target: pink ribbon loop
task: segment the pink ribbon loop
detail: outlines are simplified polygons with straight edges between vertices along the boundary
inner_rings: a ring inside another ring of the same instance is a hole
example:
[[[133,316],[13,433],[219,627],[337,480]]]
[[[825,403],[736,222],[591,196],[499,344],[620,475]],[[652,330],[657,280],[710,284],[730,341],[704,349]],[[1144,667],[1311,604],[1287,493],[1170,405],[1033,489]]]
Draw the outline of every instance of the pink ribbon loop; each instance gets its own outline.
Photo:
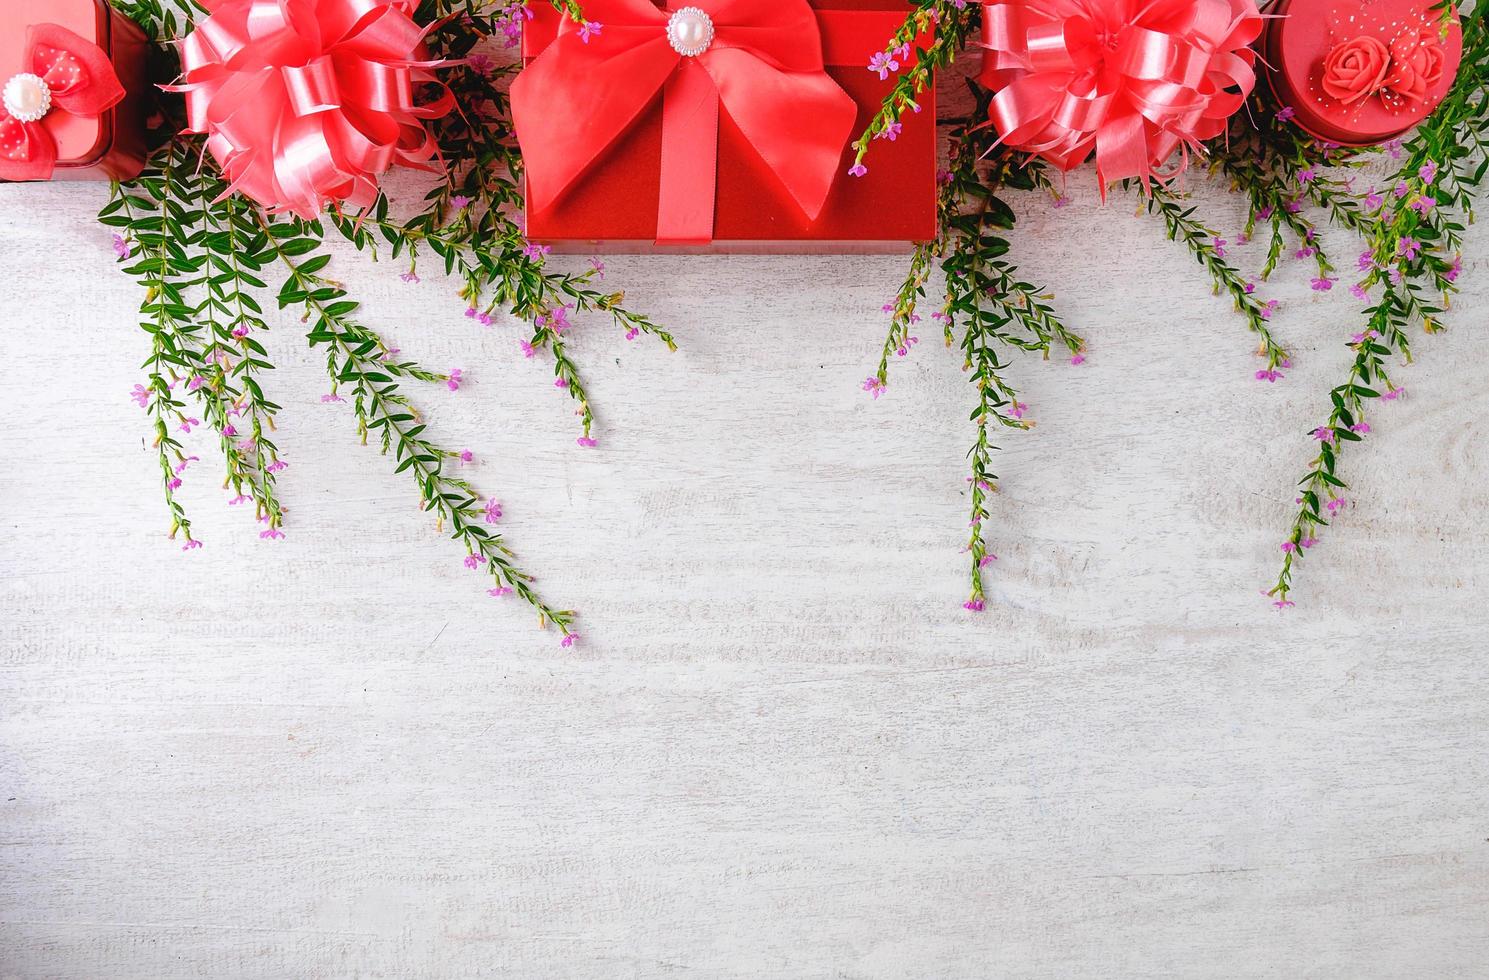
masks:
[[[996,0],[984,3],[984,63],[980,80],[995,91],[990,113],[1002,143],[1042,157],[1063,170],[1072,170],[1095,153],[1103,194],[1108,183],[1127,178],[1166,180],[1185,169],[1190,152],[1203,152],[1202,142],[1218,136],[1255,86],[1255,54],[1248,46],[1259,36],[1263,22],[1254,0],[1154,0],[1138,5],[1124,0]],[[1160,170],[1177,150],[1184,150],[1178,168],[1167,174]]]
[[[181,43],[183,70],[181,81],[167,90],[185,92],[189,131],[208,134],[207,147],[228,180],[228,192],[239,191],[270,209],[312,219],[333,201],[364,207],[374,200],[380,175],[395,165],[431,170],[438,149],[421,121],[448,113],[454,102],[443,84],[433,102],[418,103],[414,86],[435,81],[422,42],[427,32],[412,21],[416,0],[209,0],[209,13]]]

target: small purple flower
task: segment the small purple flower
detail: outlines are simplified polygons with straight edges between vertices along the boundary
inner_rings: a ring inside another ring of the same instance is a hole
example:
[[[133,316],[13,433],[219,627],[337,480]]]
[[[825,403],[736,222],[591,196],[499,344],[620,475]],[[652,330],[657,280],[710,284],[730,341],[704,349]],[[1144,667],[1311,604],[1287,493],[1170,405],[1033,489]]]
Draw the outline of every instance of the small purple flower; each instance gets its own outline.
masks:
[[[1369,189],[1364,199],[1365,208],[1369,211],[1374,211],[1380,209],[1384,202],[1384,198],[1376,190],[1373,185]]]
[[[1073,366],[1079,366],[1085,363],[1086,359],[1086,355],[1084,352],[1080,352],[1073,355],[1070,359],[1069,363]]]
[[[887,140],[892,142],[896,141],[901,134],[903,129],[903,124],[899,122],[894,122],[890,124],[881,132],[873,138]]]
[[[194,417],[182,417],[180,426],[179,427],[182,432],[189,434],[193,429],[193,427],[200,426],[201,424],[200,420]]]
[[[265,468],[268,473],[277,473],[287,468],[289,464],[282,460],[276,459]]]
[[[1404,236],[1398,244],[1398,252],[1402,257],[1408,261],[1414,260],[1420,254],[1421,248],[1421,243],[1409,236]]]
[[[284,532],[276,528],[270,528],[263,531],[259,534],[260,539],[268,540],[283,539],[285,536]]]
[[[1326,442],[1331,443],[1337,440],[1335,430],[1327,426],[1315,429],[1312,433],[1313,438],[1321,442]]]
[[[115,233],[112,238],[112,247],[117,257],[122,260],[128,257],[130,249],[127,241],[121,234]]]
[[[1274,207],[1270,204],[1258,210],[1257,209],[1255,216],[1257,220],[1269,220],[1272,216],[1274,212]]]
[[[530,260],[535,262],[543,260],[547,255],[551,253],[551,246],[528,242],[525,246],[522,252],[523,256]]]
[[[590,261],[591,271],[597,280],[604,281],[606,274],[606,264],[598,257],[591,257]]]
[[[576,441],[577,445],[584,448],[596,448],[598,445],[598,441],[590,437],[585,436],[583,437],[579,437]]]
[[[320,399],[322,403],[344,403],[345,399],[336,393],[332,392],[333,393],[323,394]]]
[[[884,381],[875,376],[871,376],[862,383],[862,390],[871,394],[876,401],[884,392],[887,386]]]
[[[1256,372],[1255,376],[1257,380],[1262,380],[1273,383],[1286,377],[1281,372],[1273,368],[1268,368]]]
[[[1350,426],[1350,432],[1358,434],[1368,434],[1371,432],[1371,428],[1369,424],[1365,422],[1361,422]]]
[[[525,358],[532,359],[535,355],[536,349],[529,341],[520,341],[519,345],[524,354]]]
[[[566,649],[571,648],[580,638],[577,633],[566,632],[561,640],[560,646]]]
[[[203,546],[201,541],[193,539],[188,539],[181,549],[183,551],[188,551],[202,548]]]
[[[1428,160],[1419,168],[1418,175],[1424,184],[1429,185],[1433,183],[1438,172],[1438,166],[1434,161]]]
[[[860,177],[865,176],[868,172],[868,168],[860,162],[857,162],[851,166],[848,172],[852,177]]]
[[[566,389],[569,385],[568,381],[561,377],[554,380],[554,387],[561,389]]]
[[[453,195],[449,201],[450,206],[456,210],[463,210],[471,204],[472,200],[470,197],[463,195]]]
[[[867,70],[876,73],[881,81],[886,80],[891,72],[897,72],[900,66],[891,52],[877,52],[872,56]]]
[[[1392,159],[1400,159],[1402,152],[1402,141],[1399,137],[1384,143],[1383,147]]]
[[[979,568],[985,568],[994,562],[998,561],[998,557],[993,554],[987,554],[978,562]]]
[[[981,612],[985,610],[985,601],[980,598],[967,601],[963,604],[963,608],[969,611],[977,612]]]
[[[484,563],[483,558],[479,555],[473,553],[466,556],[464,560],[464,565],[467,569],[474,570],[481,568]]]
[[[603,30],[603,23],[585,20],[581,25],[579,29],[579,36],[582,43],[588,44],[591,38],[600,36]]]
[[[400,276],[402,282],[415,284],[421,282],[420,278],[412,268],[408,271]]]
[[[495,499],[487,500],[484,510],[484,519],[486,524],[494,524],[499,522],[503,515],[503,511],[501,503]]]
[[[1296,113],[1294,107],[1288,105],[1281,108],[1276,115],[1276,119],[1280,122],[1287,122],[1293,119]]]
[[[1314,291],[1323,292],[1332,290],[1334,283],[1339,281],[1335,278],[1324,276],[1314,277],[1311,281],[1311,287]]]
[[[148,407],[150,395],[149,391],[141,384],[136,383],[130,394],[130,398],[136,402],[139,407],[143,409]]]
[[[1314,167],[1308,167],[1298,172],[1297,178],[1299,185],[1306,185],[1316,180],[1319,171]]]
[[[1332,514],[1346,506],[1346,500],[1343,498],[1333,498],[1326,505],[1327,510]]]
[[[446,384],[448,389],[452,392],[459,391],[463,382],[463,370],[459,368],[452,368],[448,373]]]
[[[508,587],[499,587],[488,590],[487,594],[492,597],[499,598],[509,596],[513,594],[514,590]]]
[[[1292,601],[1284,599],[1280,599],[1272,603],[1278,610],[1283,610],[1294,607],[1296,604]]]
[[[1226,258],[1226,247],[1228,243],[1226,239],[1218,237],[1213,237],[1211,243],[1213,251],[1218,258]]]
[[[183,481],[178,476],[167,481],[166,486],[168,490],[174,490],[178,489],[183,485]]]
[[[181,459],[180,463],[174,469],[174,473],[178,476],[186,470],[191,462],[200,461],[200,458],[195,456],[189,456]]]
[[[1368,292],[1364,286],[1358,282],[1350,286],[1350,293],[1356,300],[1368,300]]]
[[[1450,283],[1455,282],[1461,274],[1462,266],[1462,260],[1461,255],[1457,255],[1451,266],[1443,275],[1443,279]]]
[[[474,454],[470,449],[466,449],[458,453],[456,457],[459,462],[463,465],[471,463],[474,461]]]

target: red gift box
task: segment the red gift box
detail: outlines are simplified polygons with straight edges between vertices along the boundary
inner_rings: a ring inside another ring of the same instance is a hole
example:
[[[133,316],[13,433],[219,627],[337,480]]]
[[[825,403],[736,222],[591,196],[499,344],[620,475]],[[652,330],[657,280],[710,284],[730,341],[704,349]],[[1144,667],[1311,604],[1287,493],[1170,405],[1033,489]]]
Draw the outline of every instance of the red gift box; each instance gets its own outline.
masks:
[[[1292,107],[1296,123],[1307,132],[1323,140],[1346,146],[1371,146],[1398,136],[1424,120],[1448,94],[1462,58],[1462,31],[1457,17],[1451,10],[1435,9],[1436,0],[1288,0],[1280,5],[1266,38],[1266,59],[1272,66],[1271,81],[1278,104]]]
[[[897,140],[875,140],[866,160],[868,174],[857,178],[847,174],[855,153],[849,144],[866,128],[895,82],[893,74],[885,81],[867,67],[871,58],[903,24],[910,7],[901,0],[809,0],[817,14],[827,75],[852,99],[858,114],[824,206],[814,222],[806,216],[724,108],[718,111],[716,185],[712,240],[710,244],[656,244],[663,168],[663,100],[660,92],[635,121],[552,206],[527,211],[527,234],[534,240],[554,244],[561,250],[609,252],[897,252],[936,233],[936,114],[933,87],[922,94],[920,113],[906,112]],[[561,21],[548,4],[535,4],[524,31],[523,64],[530,64],[554,42]],[[674,171],[671,179],[688,180],[688,175]]]
[[[141,29],[102,0],[0,0],[0,84],[32,69],[26,62],[32,28],[55,24],[103,50],[126,93],[122,101],[97,115],[76,115],[53,106],[37,123],[56,143],[57,157],[51,180],[128,180],[138,175],[144,166],[146,151],[144,116],[148,81],[146,76],[149,42]]]

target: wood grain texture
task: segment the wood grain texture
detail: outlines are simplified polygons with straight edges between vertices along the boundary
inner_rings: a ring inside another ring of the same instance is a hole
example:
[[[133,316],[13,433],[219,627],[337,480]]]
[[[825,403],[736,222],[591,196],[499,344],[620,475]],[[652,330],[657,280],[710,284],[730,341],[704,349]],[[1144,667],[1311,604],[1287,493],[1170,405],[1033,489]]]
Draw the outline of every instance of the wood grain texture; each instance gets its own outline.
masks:
[[[676,355],[586,322],[575,337],[600,410],[599,450],[579,450],[571,407],[541,362],[522,359],[514,326],[474,327],[436,274],[415,286],[343,249],[332,268],[366,304],[366,319],[427,365],[464,367],[474,384],[418,393],[437,436],[479,456],[473,475],[506,503],[510,539],[554,599],[582,609],[583,644],[566,652],[518,606],[488,598],[385,461],[356,443],[347,407],[321,404],[322,364],[287,317],[273,335],[290,537],[266,543],[218,487],[213,463],[190,471],[185,494],[207,547],[187,555],[169,542],[142,416],[126,396],[146,353],[132,284],[114,269],[95,186],[0,187],[4,418],[0,439],[0,978],[737,978],[1483,977],[1489,974],[1489,548],[1483,335],[1489,240],[1476,230],[1450,334],[1421,339],[1406,401],[1377,412],[1374,436],[1344,464],[1358,502],[1305,563],[1296,609],[1280,617],[1262,599],[1327,388],[1343,376],[1357,319],[1348,294],[1314,295],[1296,263],[1277,278],[1278,333],[1298,354],[1285,383],[1262,385],[1243,324],[1131,200],[1100,207],[1082,172],[1068,209],[1021,197],[1017,252],[1092,345],[1086,366],[1023,359],[1010,371],[1041,425],[1003,438],[991,540],[998,555],[987,614],[962,612],[970,391],[931,329],[878,403],[857,389],[874,364],[897,258],[609,258],[610,280],[678,334]],[[1204,208],[1234,230],[1239,202],[1201,187]]]

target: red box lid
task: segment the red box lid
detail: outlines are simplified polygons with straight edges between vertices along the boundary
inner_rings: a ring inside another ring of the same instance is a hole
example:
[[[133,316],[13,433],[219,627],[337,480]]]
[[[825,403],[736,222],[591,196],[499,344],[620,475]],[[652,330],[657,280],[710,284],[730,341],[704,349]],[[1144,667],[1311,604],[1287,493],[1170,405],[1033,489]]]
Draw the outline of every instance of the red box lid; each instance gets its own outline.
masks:
[[[45,4],[26,0],[0,0],[0,83],[26,68],[21,64],[26,47],[28,29],[32,24],[55,23],[96,44],[106,52],[111,50],[112,19],[110,9],[103,0],[46,0]],[[109,111],[91,119],[55,111],[47,114],[40,123],[52,135],[58,146],[57,167],[86,166],[95,162],[107,152],[112,143],[114,114]]]
[[[856,252],[866,242],[872,250],[932,238],[936,230],[936,132],[934,92],[925,92],[920,113],[907,113],[899,139],[875,141],[866,161],[870,173],[860,179],[846,175],[854,150],[846,145],[837,179],[818,222],[808,222],[723,108],[720,113],[714,243],[830,242]],[[661,143],[661,96],[622,139],[617,141],[578,184],[548,210],[527,214],[527,234],[538,240],[632,245],[647,249],[656,235]],[[871,35],[881,45],[900,27],[911,7],[902,0],[811,0],[819,12],[828,72],[860,107],[854,135],[866,128],[895,79],[881,80],[866,67],[876,48],[859,51],[859,39]],[[555,39],[559,21],[557,13],[546,4],[533,6],[534,18],[524,27],[524,60],[532,61]]]
[[[1276,11],[1283,16],[1272,23],[1267,36],[1267,60],[1273,65],[1272,82],[1278,102],[1293,107],[1298,125],[1316,137],[1342,145],[1359,146],[1374,145],[1404,133],[1427,117],[1450,91],[1462,58],[1462,31],[1456,14],[1447,14],[1447,29],[1440,42],[1444,56],[1441,79],[1427,90],[1425,99],[1386,98],[1378,91],[1351,103],[1326,93],[1323,86],[1326,59],[1337,46],[1363,38],[1373,39],[1389,50],[1398,39],[1409,38],[1424,27],[1433,28],[1443,23],[1444,10],[1434,10],[1435,0],[1286,0]]]

